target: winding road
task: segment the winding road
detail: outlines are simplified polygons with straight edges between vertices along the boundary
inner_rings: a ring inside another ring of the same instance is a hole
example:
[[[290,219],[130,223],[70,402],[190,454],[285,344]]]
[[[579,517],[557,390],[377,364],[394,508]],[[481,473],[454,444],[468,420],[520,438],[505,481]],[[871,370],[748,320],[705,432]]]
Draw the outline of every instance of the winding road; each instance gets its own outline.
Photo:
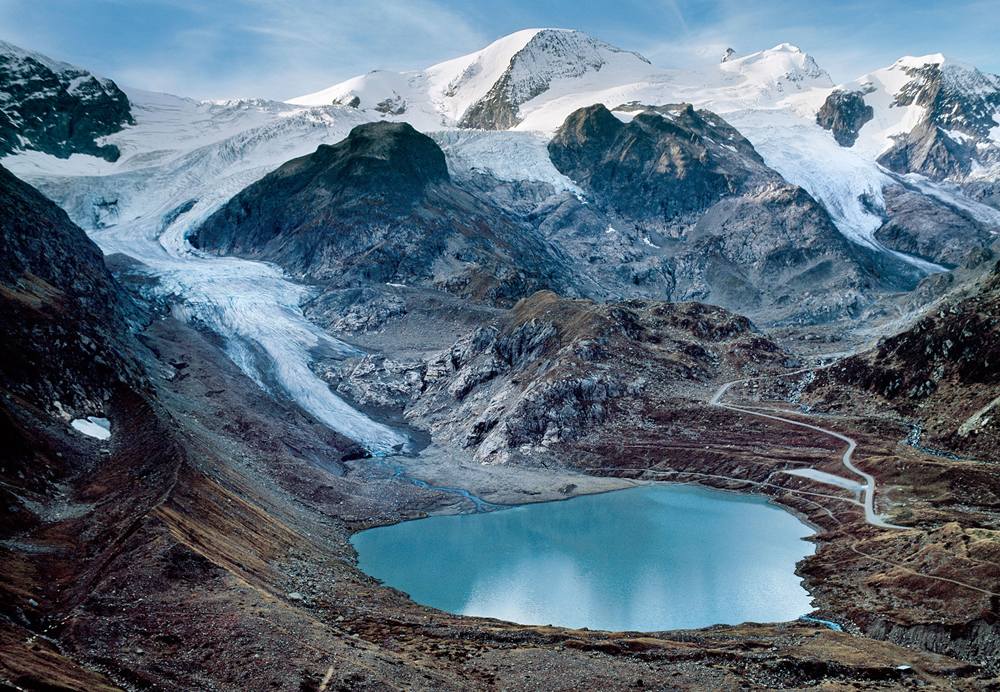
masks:
[[[874,510],[874,501],[876,489],[876,482],[873,476],[860,470],[852,462],[852,455],[857,446],[856,441],[842,434],[817,426],[782,417],[764,413],[723,403],[722,399],[730,388],[735,385],[741,385],[754,380],[772,379],[766,376],[731,381],[724,384],[709,401],[710,405],[758,417],[782,422],[820,432],[846,442],[848,446],[842,457],[842,462],[847,469],[864,479],[863,498],[861,504],[865,513],[865,518],[868,523],[881,528],[896,529],[906,529],[910,527],[897,526],[884,521]]]

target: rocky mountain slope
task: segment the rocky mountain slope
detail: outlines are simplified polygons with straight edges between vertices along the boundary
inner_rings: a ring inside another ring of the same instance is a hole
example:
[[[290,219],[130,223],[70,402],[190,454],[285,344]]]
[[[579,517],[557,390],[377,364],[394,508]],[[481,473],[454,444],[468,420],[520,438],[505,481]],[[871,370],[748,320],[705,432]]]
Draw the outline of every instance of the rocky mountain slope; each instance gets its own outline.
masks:
[[[354,128],[346,139],[334,146],[322,146],[312,155],[289,162],[239,194],[206,221],[191,238],[196,247],[278,262],[293,274],[343,287],[369,283],[401,282],[443,286],[453,291],[487,299],[510,301],[545,286],[567,290],[572,286],[569,274],[554,251],[506,217],[502,211],[452,185],[442,151],[434,141],[405,124],[373,123]]]
[[[35,150],[66,159],[75,152],[100,157],[110,161],[118,160],[120,152],[114,145],[100,143],[102,138],[134,123],[128,98],[112,81],[97,76],[87,70],[54,60],[0,41],[0,153],[9,153],[20,150]]]
[[[764,163],[751,144],[717,115],[688,106],[624,107],[616,116],[600,105],[572,113],[547,147],[553,165],[597,205],[585,209],[579,197],[535,185],[510,190],[488,173],[458,174],[453,184],[444,154],[435,142],[404,124],[377,123],[356,127],[344,141],[289,163],[237,195],[191,236],[192,244],[210,251],[275,261],[294,274],[338,288],[384,283],[416,283],[489,299],[516,300],[544,287],[593,298],[636,295],[669,300],[705,300],[770,323],[823,322],[860,314],[878,293],[914,287],[921,274],[892,255],[878,256],[847,241],[808,193],[787,183]]]
[[[997,328],[1000,323],[1000,262],[983,262],[984,275],[969,287],[963,287],[932,304],[929,311],[909,329],[884,340],[870,353],[847,359],[824,374],[813,386],[834,402],[848,396],[847,391],[862,389],[874,396],[880,405],[893,409],[915,426],[914,440],[930,448],[990,463],[995,462],[995,450],[1000,438],[996,408],[1000,403],[1000,376]]]
[[[776,370],[795,364],[794,356],[758,332],[747,319],[702,304],[635,301],[605,305],[564,299],[550,292],[541,292],[519,302],[511,311],[428,360],[421,400],[407,410],[407,417],[440,432],[441,442],[452,440],[481,463],[565,463],[572,455],[570,449],[586,440],[592,444],[609,436],[609,430],[648,425],[650,402],[676,397],[684,383],[714,380],[722,372],[729,374]]]
[[[877,279],[870,257],[859,247],[848,242],[836,229],[825,210],[803,190],[790,185],[767,165],[749,142],[717,115],[685,105],[650,108],[635,105],[618,109],[631,118],[626,124],[600,104],[571,114],[548,145],[555,166],[591,194],[616,224],[629,223],[639,228],[647,245],[658,251],[662,269],[675,282],[669,295],[676,300],[699,299],[772,322],[764,316],[784,313],[786,321],[823,321],[861,312],[881,282],[883,290],[915,281],[914,271],[898,261],[895,278],[888,266]]]
[[[809,55],[786,43],[745,57],[729,53],[718,66],[687,72],[659,68],[572,31],[534,30],[513,35],[474,54],[413,73],[371,73],[292,102],[301,105],[353,104],[373,118],[404,118],[422,130],[467,126],[466,113],[494,113],[476,126],[553,133],[573,111],[599,102],[610,109],[627,102],[661,105],[685,102],[720,115],[752,142],[769,166],[823,204],[844,236],[877,250],[886,248],[873,234],[897,213],[883,201],[883,190],[906,182],[899,176],[914,173],[927,176],[926,184],[908,186],[931,203],[962,209],[995,232],[1000,218],[980,206],[995,198],[996,78],[941,56],[902,59],[892,66],[837,87]],[[964,244],[979,247],[979,228],[962,229]],[[891,249],[907,253],[912,243],[896,243],[890,233],[881,234]],[[406,103],[406,113],[374,108],[384,102]],[[963,184],[961,193],[938,183],[948,178]],[[920,257],[938,256],[940,247]]]
[[[27,399],[50,414],[101,415],[101,409],[121,382],[137,382],[141,374],[128,352],[133,345],[127,334],[142,317],[137,306],[124,292],[105,267],[101,251],[62,211],[39,193],[0,167],[0,251],[5,259],[0,267],[6,335],[3,345],[3,383],[8,394]]]

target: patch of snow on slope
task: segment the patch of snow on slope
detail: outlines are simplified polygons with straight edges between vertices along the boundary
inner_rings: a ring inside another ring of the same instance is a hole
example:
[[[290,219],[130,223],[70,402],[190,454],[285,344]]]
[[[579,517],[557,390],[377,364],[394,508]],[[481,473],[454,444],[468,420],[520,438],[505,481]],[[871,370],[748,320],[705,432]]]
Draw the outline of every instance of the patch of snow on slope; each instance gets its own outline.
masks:
[[[559,172],[552,163],[547,150],[548,139],[536,133],[511,131],[463,131],[454,130],[432,133],[431,135],[445,153],[451,174],[460,177],[473,173],[484,173],[503,181],[526,181],[552,184],[555,194],[568,191],[580,197],[584,195],[583,191],[567,177]]]
[[[74,419],[70,424],[72,428],[85,435],[101,440],[106,440],[111,437],[110,426],[110,421],[105,418],[91,416],[86,419]]]

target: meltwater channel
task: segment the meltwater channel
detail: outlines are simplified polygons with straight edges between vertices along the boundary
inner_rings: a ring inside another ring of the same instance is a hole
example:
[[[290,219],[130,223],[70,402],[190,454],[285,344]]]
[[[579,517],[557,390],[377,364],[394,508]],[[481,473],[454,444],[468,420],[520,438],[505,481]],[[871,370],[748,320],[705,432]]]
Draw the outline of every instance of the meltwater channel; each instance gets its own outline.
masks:
[[[788,621],[810,612],[810,598],[794,572],[796,563],[814,552],[814,545],[804,539],[815,533],[790,513],[757,498],[685,486],[658,485],[469,515],[433,517],[360,532],[353,537],[361,570],[410,595],[414,601],[452,613],[491,617],[520,623],[620,631],[653,631],[696,628],[717,624]]]

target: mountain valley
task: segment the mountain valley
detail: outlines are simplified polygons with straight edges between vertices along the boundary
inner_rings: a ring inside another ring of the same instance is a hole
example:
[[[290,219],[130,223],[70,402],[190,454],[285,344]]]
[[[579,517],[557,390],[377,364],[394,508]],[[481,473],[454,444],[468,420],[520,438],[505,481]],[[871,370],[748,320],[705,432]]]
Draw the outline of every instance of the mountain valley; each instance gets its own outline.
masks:
[[[997,326],[1000,322],[1000,79],[940,55],[909,59],[837,86],[809,55],[788,44],[698,70],[669,70],[577,31],[520,31],[474,54],[411,73],[376,71],[286,103],[258,100],[203,102],[129,89],[79,68],[0,42],[0,302],[6,331],[0,377],[4,453],[0,459],[0,690],[748,689],[996,689],[1000,678],[1000,512]],[[768,498],[814,528],[816,552],[797,565],[815,607],[806,620],[642,633],[532,626],[433,611],[360,572],[349,537],[366,527],[569,498],[657,482],[686,483]],[[845,465],[845,440],[858,443],[853,461],[871,483]]]

